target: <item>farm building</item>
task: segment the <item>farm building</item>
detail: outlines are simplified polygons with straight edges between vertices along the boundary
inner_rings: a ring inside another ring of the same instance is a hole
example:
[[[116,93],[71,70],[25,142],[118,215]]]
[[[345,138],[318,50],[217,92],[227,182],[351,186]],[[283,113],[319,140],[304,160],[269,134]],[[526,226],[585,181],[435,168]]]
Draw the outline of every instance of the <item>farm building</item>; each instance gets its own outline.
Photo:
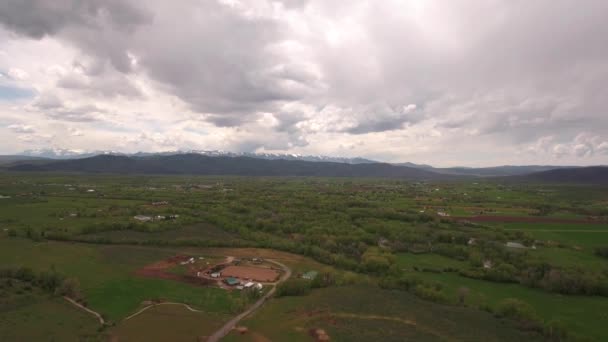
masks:
[[[513,248],[523,249],[528,248],[522,244],[518,242],[508,242],[504,245],[506,245],[506,247]]]
[[[314,280],[318,274],[318,272],[313,270],[314,271],[310,271],[303,274],[302,277],[304,279],[310,280]]]
[[[143,222],[147,222],[152,220],[152,217],[143,215],[138,215],[134,216],[134,219]]]
[[[152,205],[155,206],[162,206],[167,205],[170,203],[167,201],[161,201],[157,202],[153,202]]]
[[[213,272],[215,273],[211,273],[210,276],[213,278],[218,278],[222,275],[221,274],[220,272]]]
[[[224,279],[224,281],[227,285],[232,286],[239,285],[240,283],[240,282],[237,278],[231,277],[227,277],[229,278]]]

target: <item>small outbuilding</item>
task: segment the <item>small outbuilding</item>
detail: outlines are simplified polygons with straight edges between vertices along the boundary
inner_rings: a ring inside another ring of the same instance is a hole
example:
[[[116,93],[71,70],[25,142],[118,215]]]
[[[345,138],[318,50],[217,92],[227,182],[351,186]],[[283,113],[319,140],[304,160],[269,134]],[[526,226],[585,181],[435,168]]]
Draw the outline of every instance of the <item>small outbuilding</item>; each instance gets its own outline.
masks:
[[[227,277],[229,278],[224,279],[224,281],[227,285],[231,286],[235,286],[240,284],[240,282],[237,278],[231,277]]]
[[[138,215],[134,216],[134,219],[143,222],[147,222],[152,220],[152,217],[143,215]]]
[[[317,277],[318,273],[319,272],[312,270],[314,271],[309,271],[303,274],[302,277],[304,279],[310,280],[314,280]]]
[[[507,242],[506,245],[506,247],[511,248],[524,249],[528,248],[522,244],[518,242]]]

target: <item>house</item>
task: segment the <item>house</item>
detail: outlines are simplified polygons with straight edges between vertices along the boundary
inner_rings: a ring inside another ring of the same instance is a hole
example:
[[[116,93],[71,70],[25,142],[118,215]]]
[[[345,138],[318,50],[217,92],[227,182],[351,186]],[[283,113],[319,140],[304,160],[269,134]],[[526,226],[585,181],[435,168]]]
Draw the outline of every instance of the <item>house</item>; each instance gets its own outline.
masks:
[[[153,206],[164,206],[169,204],[169,202],[167,201],[161,201],[157,202],[153,202],[152,205]]]
[[[134,219],[143,222],[147,222],[152,220],[152,217],[143,215],[138,215],[134,216]]]
[[[227,285],[232,286],[239,285],[240,283],[240,282],[237,278],[231,277],[227,277],[229,278],[224,279],[224,281]]]
[[[313,270],[314,271],[310,271],[303,274],[302,277],[304,279],[310,280],[314,280],[318,274],[318,272]]]
[[[509,248],[526,249],[527,247],[522,244],[518,242],[508,242],[504,245]]]

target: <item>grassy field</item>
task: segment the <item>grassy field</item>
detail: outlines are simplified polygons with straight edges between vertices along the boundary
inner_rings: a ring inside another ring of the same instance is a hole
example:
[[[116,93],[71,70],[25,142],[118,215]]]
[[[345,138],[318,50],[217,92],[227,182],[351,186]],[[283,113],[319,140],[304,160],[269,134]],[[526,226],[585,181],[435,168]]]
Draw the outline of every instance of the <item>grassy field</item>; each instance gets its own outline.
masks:
[[[441,341],[445,340],[492,341],[535,340],[535,337],[520,332],[508,322],[495,319],[492,315],[474,309],[430,303],[419,299],[409,294],[398,291],[381,290],[364,286],[349,286],[314,290],[310,295],[303,297],[285,297],[274,299],[258,312],[241,323],[251,331],[242,335],[236,332],[229,335],[226,341],[311,341],[310,331],[316,329],[324,329],[332,340],[339,341]]]
[[[190,342],[208,336],[221,326],[223,321],[228,320],[228,316],[208,313],[193,312],[182,306],[176,305],[160,305],[151,308],[132,318],[121,323],[107,332],[114,340],[121,341],[160,341]]]
[[[117,321],[134,312],[144,300],[161,299],[187,303],[210,312],[230,313],[234,309],[239,296],[216,288],[207,288],[166,280],[136,277],[132,272],[146,265],[178,253],[180,251],[157,248],[150,248],[123,246],[103,246],[55,242],[36,243],[25,240],[0,238],[0,257],[3,261],[2,266],[26,266],[36,270],[47,270],[54,268],[61,273],[79,278],[86,300],[91,308],[105,315],[113,321]]]
[[[502,223],[491,225],[510,231],[520,231],[528,233],[537,239],[554,241],[571,246],[579,246],[591,250],[595,247],[608,245],[608,224],[567,224],[563,223],[559,224],[543,223]]]
[[[522,300],[531,305],[537,314],[547,321],[557,320],[563,323],[574,332],[583,336],[588,336],[599,341],[603,340],[606,335],[606,324],[608,324],[608,298],[587,296],[567,296],[545,292],[540,290],[527,288],[517,284],[504,284],[474,279],[466,278],[453,273],[441,273],[417,272],[416,276],[427,280],[439,282],[445,288],[444,292],[449,295],[453,302],[457,302],[458,288],[467,287],[470,291],[465,303],[472,306],[487,305],[495,309],[502,300],[509,298],[514,298]]]
[[[96,318],[74,307],[62,298],[52,297],[38,289],[32,289],[24,290],[22,284],[14,283],[9,289],[4,285],[0,291],[0,341],[103,341],[104,337],[98,332],[99,324]]]

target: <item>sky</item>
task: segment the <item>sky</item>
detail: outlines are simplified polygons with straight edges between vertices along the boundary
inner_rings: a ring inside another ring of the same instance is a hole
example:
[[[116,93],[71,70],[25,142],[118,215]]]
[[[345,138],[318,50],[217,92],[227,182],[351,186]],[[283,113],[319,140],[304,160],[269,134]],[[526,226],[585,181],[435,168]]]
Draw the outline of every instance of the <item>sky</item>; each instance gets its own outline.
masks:
[[[608,0],[403,0],[197,0],[166,1],[162,0],[4,0],[0,4],[0,154],[11,154],[30,149],[62,148],[85,151],[108,150],[121,152],[187,150],[200,150],[360,157],[389,162],[412,162],[443,166],[478,166],[540,164],[563,165],[593,165],[608,163]]]

